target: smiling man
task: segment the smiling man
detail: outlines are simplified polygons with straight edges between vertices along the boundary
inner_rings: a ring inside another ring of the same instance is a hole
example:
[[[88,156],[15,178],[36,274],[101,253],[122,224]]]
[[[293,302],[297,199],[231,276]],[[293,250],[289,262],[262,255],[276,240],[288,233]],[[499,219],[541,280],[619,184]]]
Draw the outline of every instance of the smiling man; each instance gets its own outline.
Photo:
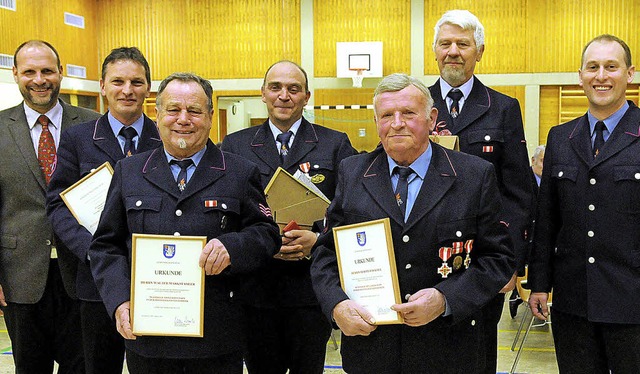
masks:
[[[373,102],[377,130],[382,146],[370,153],[348,158],[341,163],[336,194],[327,212],[327,233],[321,235],[311,269],[313,285],[324,312],[342,331],[341,355],[344,371],[355,374],[428,373],[477,373],[481,371],[484,351],[480,348],[484,332],[481,325],[481,306],[490,300],[511,277],[514,263],[510,240],[506,227],[500,223],[501,201],[492,164],[473,156],[449,150],[428,141],[438,115],[428,90],[420,80],[403,74],[393,74],[384,78],[375,90]],[[376,325],[368,311],[347,296],[341,287],[335,245],[331,229],[335,227],[366,222],[389,217],[399,286],[403,303],[387,306],[402,315],[405,324],[389,325]]]
[[[45,210],[46,189],[57,163],[56,151],[61,135],[75,124],[98,118],[98,113],[66,104],[58,99],[62,77],[62,68],[57,51],[48,42],[33,40],[24,43],[17,48],[14,58],[13,76],[24,99],[20,105],[0,112],[0,302],[11,341],[16,373],[52,373],[55,360],[59,365],[58,373],[76,373],[84,371],[82,348],[80,341],[79,303],[76,299],[75,266],[72,255],[66,248],[58,247]]]
[[[209,140],[213,112],[211,83],[198,76],[188,73],[174,73],[161,82],[156,100],[158,127],[163,143],[162,147],[123,159],[117,163],[102,216],[89,251],[92,272],[109,315],[114,317],[117,330],[125,339],[127,367],[130,373],[204,373],[241,374],[246,329],[241,306],[236,300],[237,291],[247,273],[254,271],[274,255],[280,243],[278,229],[267,209],[258,167],[239,156],[223,152]],[[161,336],[135,336],[132,331],[130,309],[131,292],[131,237],[133,233],[150,234],[206,236],[208,241],[199,256],[199,263],[205,273],[203,338]]]
[[[87,373],[121,373],[124,361],[124,344],[103,304],[90,271],[88,251],[93,235],[78,222],[59,194],[105,162],[114,167],[117,161],[130,155],[159,147],[162,143],[154,122],[143,114],[143,107],[151,86],[150,70],[147,60],[136,47],[121,47],[111,51],[102,64],[101,93],[107,100],[108,112],[99,119],[87,122],[74,127],[62,135],[58,152],[58,166],[52,177],[47,196],[47,212],[59,241],[58,245],[67,248],[76,256],[68,259],[77,270],[76,281],[77,292],[81,305],[82,339]]]
[[[321,223],[311,230],[291,230],[285,234],[278,252],[265,268],[249,282],[243,295],[250,325],[249,349],[245,359],[249,373],[297,373],[310,374],[323,372],[326,344],[332,328],[321,312],[311,286],[309,275],[310,258],[314,255],[311,250],[322,227]],[[262,101],[266,104],[269,117],[264,124],[227,135],[223,140],[222,149],[238,154],[257,164],[261,170],[262,186],[266,187],[277,168],[281,167],[293,175],[298,170],[308,173],[313,183],[330,199],[334,197],[338,165],[341,160],[356,153],[346,134],[310,123],[302,115],[310,96],[306,72],[298,65],[290,61],[279,61],[267,69],[262,88]]]
[[[503,203],[502,220],[507,226],[512,239],[517,263],[517,270],[524,271],[524,267],[531,224],[532,207],[534,203],[532,186],[533,176],[529,165],[520,106],[517,100],[485,86],[474,74],[475,69],[485,53],[484,28],[476,16],[465,10],[452,10],[445,13],[435,26],[433,47],[441,78],[429,88],[434,100],[434,105],[438,110],[437,131],[445,130],[459,137],[460,151],[481,157],[494,165]],[[504,302],[504,294],[515,287],[515,273],[510,282],[484,307],[487,365],[485,373],[495,373],[497,357],[497,325],[501,316]]]
[[[549,317],[548,294],[553,288],[553,334],[560,373],[640,373],[640,351],[628,348],[640,345],[640,225],[640,109],[631,101],[626,100],[625,92],[635,73],[630,50],[625,42],[613,35],[600,35],[588,43],[583,50],[579,80],[589,102],[588,112],[583,116],[551,129],[548,136],[538,202],[534,244],[529,267],[530,305],[536,316],[542,319]]]

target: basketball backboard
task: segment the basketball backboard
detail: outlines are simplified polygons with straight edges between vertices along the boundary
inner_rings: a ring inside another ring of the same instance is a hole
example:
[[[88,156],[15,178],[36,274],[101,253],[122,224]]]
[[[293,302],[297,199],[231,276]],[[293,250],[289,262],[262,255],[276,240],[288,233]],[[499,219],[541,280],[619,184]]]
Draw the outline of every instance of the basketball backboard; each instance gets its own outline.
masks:
[[[351,78],[358,75],[359,70],[362,77],[383,77],[383,42],[337,42],[336,53],[337,78]]]

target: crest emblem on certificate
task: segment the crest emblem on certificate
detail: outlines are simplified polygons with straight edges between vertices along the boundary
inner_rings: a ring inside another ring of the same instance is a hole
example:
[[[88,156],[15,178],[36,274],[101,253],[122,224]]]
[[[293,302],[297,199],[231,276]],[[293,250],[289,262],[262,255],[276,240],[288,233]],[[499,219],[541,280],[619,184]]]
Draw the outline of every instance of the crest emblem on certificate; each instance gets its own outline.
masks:
[[[176,248],[175,244],[164,244],[163,247],[163,253],[164,257],[169,259],[174,257],[175,255]]]
[[[364,232],[358,232],[356,233],[357,241],[360,246],[364,246],[366,243],[366,232],[362,231]]]

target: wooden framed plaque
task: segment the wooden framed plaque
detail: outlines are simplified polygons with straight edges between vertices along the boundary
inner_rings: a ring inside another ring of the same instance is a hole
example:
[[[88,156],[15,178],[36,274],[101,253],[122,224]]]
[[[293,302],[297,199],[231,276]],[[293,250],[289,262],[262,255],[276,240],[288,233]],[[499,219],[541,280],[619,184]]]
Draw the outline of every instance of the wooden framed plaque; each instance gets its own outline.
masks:
[[[203,337],[204,287],[205,273],[198,263],[200,254],[207,241],[206,237],[194,236],[148,235],[134,233],[132,237],[131,315],[133,334],[140,335]]]
[[[343,289],[350,299],[361,305],[371,313],[378,325],[403,323],[402,316],[390,308],[393,304],[400,304],[401,300],[389,218],[332,228],[333,232],[338,263],[341,284]]]

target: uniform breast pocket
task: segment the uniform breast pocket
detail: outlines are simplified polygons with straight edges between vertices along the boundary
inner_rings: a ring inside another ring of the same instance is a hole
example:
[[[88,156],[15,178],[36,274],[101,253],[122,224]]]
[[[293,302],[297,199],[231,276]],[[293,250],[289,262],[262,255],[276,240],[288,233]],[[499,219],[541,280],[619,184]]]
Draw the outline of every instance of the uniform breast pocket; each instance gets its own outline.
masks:
[[[576,182],[578,174],[578,168],[574,166],[558,164],[554,164],[550,167],[552,168],[551,176],[552,182],[556,185],[559,196],[559,201],[572,202],[580,195],[576,190]],[[572,207],[572,204],[563,204],[563,206]]]
[[[488,161],[493,162],[500,158],[504,145],[504,133],[499,129],[483,129],[469,132],[468,140],[470,149],[470,153],[481,157]]]
[[[333,198],[335,187],[335,171],[332,159],[321,159],[309,162],[309,175],[313,184],[319,188],[330,200]],[[305,168],[305,165],[300,167]]]
[[[448,276],[447,272],[454,272],[461,271],[469,267],[474,256],[473,251],[474,240],[476,236],[476,217],[469,217],[458,220],[440,223],[437,225],[438,251],[437,255],[442,261],[447,263],[447,266],[441,266],[438,271],[444,279]]]
[[[618,200],[618,204],[616,204],[616,209],[620,212],[626,214],[640,214],[640,165],[620,165],[614,167],[615,194],[612,197]]]
[[[162,205],[162,197],[143,195],[137,196],[127,196],[125,199],[125,206],[127,214],[127,219],[130,232],[135,233],[159,234],[160,226],[163,220],[160,216],[160,213]]]
[[[213,229],[219,229],[221,233],[238,231],[240,228],[240,200],[234,197],[220,196],[203,197],[203,211],[207,225],[213,225]]]

